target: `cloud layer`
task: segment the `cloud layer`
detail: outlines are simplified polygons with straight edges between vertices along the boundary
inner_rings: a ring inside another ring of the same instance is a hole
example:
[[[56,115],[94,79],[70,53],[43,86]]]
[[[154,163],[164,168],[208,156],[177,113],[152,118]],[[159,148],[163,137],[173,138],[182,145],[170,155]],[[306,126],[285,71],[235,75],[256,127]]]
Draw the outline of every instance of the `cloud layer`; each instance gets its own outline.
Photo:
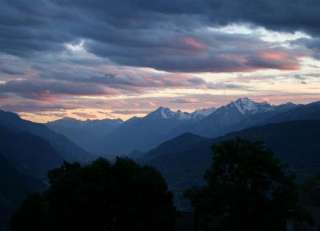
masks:
[[[207,31],[208,27],[245,22],[263,26],[277,30],[294,31],[299,30],[318,35],[317,23],[320,19],[318,15],[319,3],[315,1],[276,1],[263,0],[253,1],[208,1],[204,0],[196,1],[183,0],[165,1],[134,1],[128,0],[120,1],[82,0],[78,1],[64,0],[39,0],[34,3],[24,0],[11,1],[7,0],[1,0],[1,12],[0,51],[20,56],[31,56],[39,52],[56,52],[64,50],[66,44],[77,44],[84,40],[86,49],[98,56],[106,57],[116,63],[132,66],[146,66],[168,71],[189,72],[203,72],[244,71],[263,68],[290,69],[298,67],[294,53],[289,53],[293,60],[288,64],[284,62],[288,59],[277,60],[282,64],[275,64],[265,56],[261,56],[260,52],[273,52],[279,48],[263,42],[253,36],[232,36],[217,32]],[[282,48],[282,53],[289,52]]]
[[[180,95],[204,94],[221,94],[224,90],[234,95],[255,92],[259,94],[285,90],[289,93],[296,91],[307,94],[314,93],[309,85],[310,79],[299,80],[299,84],[292,79],[293,73],[301,76],[311,71],[318,72],[320,42],[320,2],[313,0],[258,0],[254,1],[248,0],[159,0],[155,1],[141,0],[104,1],[100,0],[39,0],[35,1],[21,0],[0,0],[0,106],[21,109],[24,104],[29,106],[30,110],[36,108],[47,108],[46,104],[54,104],[64,109],[83,102],[87,109],[90,103],[84,102],[84,98],[102,97],[106,98],[159,97],[177,97],[176,104],[182,105]],[[282,79],[277,82],[266,81],[260,78],[260,83],[247,82],[241,78],[234,78],[242,73],[255,75],[260,71],[270,72],[274,71],[286,76],[286,82]],[[318,78],[311,78],[314,87],[318,87]],[[312,59],[313,64],[303,62],[307,59]],[[231,29],[226,27],[233,25]]]

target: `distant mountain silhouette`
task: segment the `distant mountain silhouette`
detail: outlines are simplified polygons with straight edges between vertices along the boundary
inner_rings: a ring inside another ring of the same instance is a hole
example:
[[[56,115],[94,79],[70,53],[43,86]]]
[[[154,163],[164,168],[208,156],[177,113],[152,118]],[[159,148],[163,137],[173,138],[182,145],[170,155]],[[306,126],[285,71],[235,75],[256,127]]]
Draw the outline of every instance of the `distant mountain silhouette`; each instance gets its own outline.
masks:
[[[219,108],[211,114],[202,120],[195,124],[188,131],[205,137],[214,138],[219,136],[224,135],[230,132],[239,130],[253,126],[264,124],[268,123],[268,120],[276,115],[289,111],[299,106],[292,104],[285,104],[277,106],[273,106],[267,103],[258,103],[251,100],[247,98],[241,98],[237,100]]]
[[[170,136],[170,132],[177,127],[181,125],[186,124],[185,125],[199,118],[198,116],[193,116],[193,114],[179,111],[178,112],[174,112],[167,108],[160,107],[155,111],[142,118],[133,118],[125,122],[107,136],[105,138],[105,148],[106,152],[113,154],[127,154],[135,150],[140,151],[144,151],[148,150],[166,140],[174,137],[175,136]]]
[[[219,108],[214,108],[196,111],[192,113],[183,112],[179,111],[175,112],[167,108],[161,107],[142,118],[133,118],[123,123],[105,137],[105,153],[113,154],[117,155],[124,154],[136,153],[149,150],[155,147],[161,143],[187,132],[211,138],[217,137],[235,131],[254,126],[268,123],[268,119],[282,113],[293,109],[300,106],[292,104],[286,104],[278,106],[273,106],[267,103],[258,103],[246,98],[241,98],[237,100]]]
[[[61,165],[63,162],[63,158],[53,147],[49,142],[38,136],[36,136],[26,131],[14,131],[0,126],[0,152],[4,158],[5,158],[16,168],[21,172],[25,174],[30,175],[34,177],[41,178],[45,177],[48,171],[56,167]]]
[[[170,131],[182,124],[188,124],[203,118],[215,110],[215,108],[203,109],[190,113],[178,111],[176,112],[172,111],[168,108],[161,107],[142,118],[133,117],[127,121],[104,119],[106,120],[93,120],[81,121],[69,118],[67,118],[47,123],[48,127],[56,132],[64,135],[84,149],[93,153],[108,156],[112,156],[126,154],[132,152],[136,153],[148,150],[169,138],[173,138],[175,135],[169,136]]]
[[[120,120],[95,120],[79,121],[74,119],[66,118],[48,123],[49,128],[65,136],[84,149],[90,152],[107,157],[113,157],[119,155],[126,155],[135,158],[139,156],[141,152],[145,152],[155,147],[163,142],[188,132],[209,138],[213,138],[221,136],[231,132],[259,125],[268,124],[271,118],[276,118],[277,115],[290,111],[301,106],[290,103],[274,106],[267,103],[261,103],[255,102],[247,98],[241,98],[224,106],[217,108],[200,109],[191,113],[179,111],[173,111],[169,108],[161,107],[142,118],[134,117],[124,122]]]
[[[9,112],[1,111],[0,109],[0,126],[1,126],[15,132],[27,132],[33,135],[38,136],[45,140],[49,142],[51,146],[55,149],[64,160],[74,162],[72,161],[76,161],[85,162],[90,160],[94,157],[79,147],[69,140],[66,137],[51,130],[49,128],[42,124],[35,123],[21,119],[17,114]]]
[[[100,120],[94,120],[80,121],[75,119],[69,118],[65,118],[58,120],[47,123],[47,126],[51,129],[56,132],[64,135],[80,147],[89,152],[99,155],[105,153],[105,146],[104,144],[106,136],[123,123],[123,121],[118,119],[114,120],[110,119]]]
[[[94,157],[83,150],[63,136],[52,131],[44,125],[35,123],[21,119],[18,115],[8,112],[0,111],[0,231],[7,220],[9,215],[29,193],[46,188],[46,178],[48,170],[58,167],[62,164],[64,160],[72,162],[75,161],[85,162],[90,160]]]
[[[181,192],[190,186],[202,184],[205,171],[210,166],[212,158],[211,146],[216,143],[229,139],[240,137],[252,140],[257,140],[265,142],[268,148],[274,151],[277,156],[293,170],[296,172],[299,178],[304,178],[319,172],[320,166],[320,120],[307,120],[303,121],[292,121],[255,127],[228,134],[228,135],[214,139],[210,139],[190,134],[185,134],[162,144],[144,155],[140,161],[153,166],[159,170],[166,178],[171,189],[177,193]]]
[[[320,103],[313,103],[305,105],[297,105],[290,103],[275,106],[263,102],[261,103],[253,101],[248,98],[241,98],[218,108],[213,108],[198,110],[192,113],[177,111],[173,111],[168,108],[161,107],[142,118],[134,117],[124,122],[117,120],[96,120],[80,121],[68,118],[48,123],[48,127],[57,132],[66,136],[83,148],[89,151],[108,157],[119,155],[127,155],[137,159],[141,154],[141,152],[145,152],[168,140],[172,139],[185,133],[190,133],[209,138],[215,138],[226,134],[255,126],[260,126],[271,123],[298,120],[307,120],[320,118]]]
[[[44,183],[41,181],[31,176],[26,175],[19,170],[12,164],[0,153],[0,204],[4,205],[5,203],[7,208],[10,208],[18,204],[24,198],[27,193],[44,188]]]
[[[274,116],[269,120],[269,123],[282,122],[286,121],[305,120],[319,120],[320,118],[320,102],[316,102],[304,105],[300,105],[299,107],[294,108],[294,110],[289,110]]]

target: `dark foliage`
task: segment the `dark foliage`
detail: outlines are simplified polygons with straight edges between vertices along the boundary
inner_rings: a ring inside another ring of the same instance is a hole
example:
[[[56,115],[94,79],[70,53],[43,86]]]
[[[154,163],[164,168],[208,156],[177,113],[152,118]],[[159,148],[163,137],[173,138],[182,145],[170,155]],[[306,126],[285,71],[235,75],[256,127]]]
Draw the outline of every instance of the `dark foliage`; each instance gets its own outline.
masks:
[[[302,189],[301,198],[303,202],[304,203],[309,206],[311,206],[320,207],[320,175],[316,175],[316,176],[310,178],[306,180],[302,186]]]
[[[298,205],[298,189],[294,182],[294,177],[290,175],[275,157],[272,152],[266,149],[262,143],[248,141],[241,139],[234,139],[215,145],[213,149],[214,154],[212,167],[207,171],[205,178],[207,183],[204,187],[198,189],[194,189],[187,192],[187,196],[191,199],[197,222],[197,227],[201,230],[285,230],[287,221],[305,222],[308,218],[307,213]]]
[[[172,202],[172,194],[168,191],[166,183],[160,174],[152,168],[138,165],[132,161],[127,159],[117,159],[115,163],[111,164],[104,159],[100,159],[87,166],[82,166],[78,164],[70,164],[66,163],[60,168],[53,170],[49,174],[50,187],[46,192],[29,197],[15,214],[12,220],[12,231],[29,230],[37,231],[66,230],[110,230],[119,231],[126,230],[147,231],[152,230],[159,231],[168,230],[166,231],[174,230],[175,224],[175,209]]]

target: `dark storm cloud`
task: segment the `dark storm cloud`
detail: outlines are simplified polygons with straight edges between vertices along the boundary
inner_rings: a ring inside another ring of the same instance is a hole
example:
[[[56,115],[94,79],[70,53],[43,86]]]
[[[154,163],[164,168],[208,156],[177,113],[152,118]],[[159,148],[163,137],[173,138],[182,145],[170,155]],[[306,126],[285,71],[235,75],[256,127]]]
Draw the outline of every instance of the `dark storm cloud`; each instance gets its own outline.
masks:
[[[56,7],[48,1],[44,0],[34,1],[30,2],[30,1],[17,0],[13,1],[7,0],[1,0],[0,19],[0,51],[21,56],[28,55],[33,52],[39,51],[56,50],[61,49],[61,42],[66,41],[68,38],[65,31],[59,25],[59,18],[56,22],[55,26],[52,25],[54,18],[54,14]],[[73,38],[73,36],[69,36],[69,38]]]
[[[1,52],[0,54],[0,72],[1,76],[0,77],[3,77],[3,73],[5,75],[23,75],[27,70],[27,65],[21,60],[20,59],[13,56],[7,55],[1,55]]]
[[[315,37],[311,39],[300,39],[297,41],[295,41],[295,44],[300,45],[302,45],[306,47],[310,50],[310,56],[311,56],[317,59],[320,59],[320,37]]]
[[[224,24],[236,22],[246,22],[253,23],[277,30],[304,30],[310,32],[319,32],[318,22],[320,21],[319,8],[320,10],[320,2],[317,0],[280,0],[276,1],[272,0],[201,0],[169,0],[159,1],[137,0],[109,1],[92,0],[94,1],[83,0],[78,1],[64,0],[54,1],[62,6],[71,6],[75,9],[80,10],[84,13],[90,12],[102,18],[124,26],[139,26],[149,24],[157,20],[162,17],[172,17],[178,15],[188,15],[199,16],[204,21],[220,24]],[[114,17],[118,17],[116,21]]]
[[[267,68],[282,69],[291,69],[297,66],[295,58],[289,64],[282,60],[276,63],[262,58],[252,49],[245,50],[251,43],[245,38],[246,43],[243,50],[238,46],[230,51],[239,55],[232,57],[224,55],[231,49],[227,48],[218,50],[210,48],[221,46],[221,42],[229,43],[235,45],[240,41],[225,36],[222,41],[218,34],[203,34],[197,30],[202,27],[241,22],[252,23],[276,30],[294,31],[301,30],[311,33],[317,36],[319,31],[318,26],[320,19],[320,2],[313,0],[282,0],[278,1],[270,0],[218,0],[170,0],[161,1],[139,0],[106,1],[98,0],[39,0],[35,1],[19,0],[0,0],[1,6],[0,13],[0,51],[15,55],[32,57],[42,52],[57,52],[65,49],[64,44],[78,42],[83,38],[86,42],[86,48],[98,56],[106,57],[112,61],[123,65],[151,67],[162,70],[178,72],[204,72],[244,71]],[[217,40],[208,40],[208,36],[218,36]]]
[[[24,74],[24,71],[18,68],[14,67],[1,67],[0,65],[0,74],[1,72],[8,75],[20,75]]]

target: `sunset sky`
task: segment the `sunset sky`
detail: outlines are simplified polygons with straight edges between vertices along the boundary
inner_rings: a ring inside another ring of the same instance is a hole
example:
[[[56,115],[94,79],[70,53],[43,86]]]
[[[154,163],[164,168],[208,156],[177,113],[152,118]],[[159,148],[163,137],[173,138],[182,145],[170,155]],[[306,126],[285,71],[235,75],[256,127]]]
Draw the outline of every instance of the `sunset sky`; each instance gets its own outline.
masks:
[[[237,98],[246,96],[258,101],[266,101],[276,104],[289,101],[303,103],[320,100],[320,7],[320,0],[139,0],[0,0],[0,109],[17,112],[23,117],[34,121],[43,122],[67,116],[82,119],[122,118],[126,119],[136,115],[141,116],[160,106],[187,111],[221,105]]]

